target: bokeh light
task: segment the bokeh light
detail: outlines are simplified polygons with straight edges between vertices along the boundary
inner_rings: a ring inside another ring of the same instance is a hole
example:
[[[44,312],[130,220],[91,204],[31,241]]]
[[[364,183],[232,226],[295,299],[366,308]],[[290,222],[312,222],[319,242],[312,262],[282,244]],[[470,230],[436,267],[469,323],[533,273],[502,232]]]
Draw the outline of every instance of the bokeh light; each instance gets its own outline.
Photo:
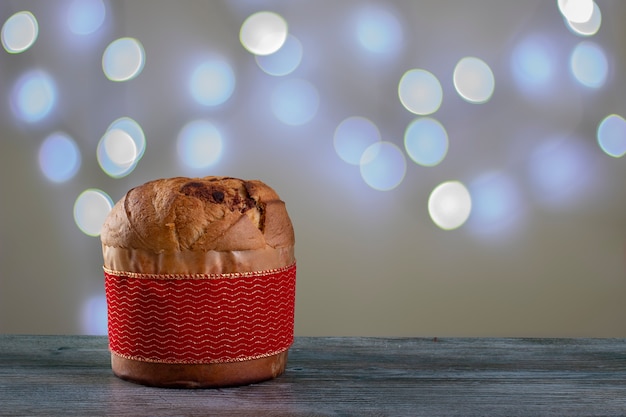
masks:
[[[214,124],[206,120],[195,120],[185,125],[181,130],[178,136],[177,143],[177,151],[180,158],[185,166],[195,170],[199,170],[207,168],[217,163],[221,158],[223,150],[223,141],[222,134]]]
[[[406,161],[401,149],[391,142],[381,141],[373,144],[366,148],[361,157],[360,162],[360,172],[363,179],[367,185],[376,190],[383,191],[388,191],[394,189],[401,183],[405,176],[406,172]]]
[[[467,101],[473,103],[485,103],[490,99],[494,91],[495,85],[494,75],[491,69],[483,60],[473,57],[465,57],[458,62],[454,69],[453,76],[453,80],[456,90],[461,97]]]
[[[607,155],[617,158],[624,156],[626,153],[626,120],[622,117],[615,114],[611,114],[602,120],[597,129],[597,140],[600,147]]]
[[[0,35],[3,47],[7,52],[15,54],[23,52],[27,50],[34,44],[37,39],[39,30],[38,22],[34,15],[28,11],[20,11],[9,17],[2,26],[2,30]]]
[[[453,230],[463,225],[470,215],[472,208],[472,198],[467,188],[460,181],[447,181],[439,185],[431,192],[428,202],[428,210],[431,218],[436,225],[442,229],[447,230]]]
[[[73,0],[67,10],[67,23],[71,32],[77,35],[88,35],[98,30],[102,25],[106,16],[106,8],[103,0]]]
[[[379,54],[387,54],[397,52],[402,44],[403,38],[403,32],[401,24],[395,14],[386,8],[379,6],[374,6],[370,5],[362,8],[355,14],[355,31],[356,37],[360,45],[367,51]]]
[[[578,35],[585,36],[592,36],[596,34],[599,30],[601,26],[602,22],[602,18],[601,11],[598,5],[593,1],[593,11],[591,16],[589,20],[584,22],[579,23],[570,21],[563,17],[569,29],[574,33]]]
[[[107,129],[105,133],[100,140],[97,147],[97,160],[102,170],[108,175],[114,178],[120,178],[126,176],[132,172],[144,154],[146,143],[144,132],[139,124],[134,120],[128,117],[123,117],[114,121]]]
[[[92,188],[84,191],[78,196],[75,202],[73,212],[75,223],[82,232],[89,236],[99,236],[103,224],[106,218],[113,206],[113,201],[104,191]]]
[[[252,14],[243,23],[240,30],[240,41],[244,48],[253,54],[258,55],[266,55],[271,54],[277,51],[281,48],[287,37],[288,31],[287,23],[283,17],[276,13],[267,11],[263,11]]]
[[[56,102],[57,96],[56,86],[52,78],[46,72],[38,70],[34,70],[23,75],[17,82],[13,90],[11,103],[14,113],[18,118],[30,123],[37,122],[45,118],[53,108]]]
[[[105,335],[108,333],[107,306],[105,295],[98,295],[96,296],[88,297],[83,304],[81,317],[82,321],[82,334],[93,335]]]
[[[589,41],[582,41],[574,49],[571,55],[570,64],[573,75],[582,85],[593,88],[599,88],[603,86],[607,78],[608,70],[608,62],[605,54],[602,48],[596,44]]]
[[[381,141],[381,136],[378,127],[369,119],[362,117],[355,116],[344,119],[335,129],[333,142],[335,151],[340,158],[346,162],[353,165],[359,165],[364,151],[371,145]]]
[[[514,47],[511,57],[511,66],[513,76],[519,87],[523,92],[542,93],[547,93],[551,91],[551,84],[556,72],[556,51],[551,41],[543,36],[534,35],[524,39]]]
[[[202,63],[193,71],[190,80],[189,87],[192,97],[200,104],[207,106],[216,106],[221,104],[228,100],[232,95],[234,91],[236,81],[234,71],[228,63],[221,59],[216,58]]]
[[[59,132],[55,132],[44,139],[39,149],[38,158],[40,168],[44,175],[51,181],[57,183],[61,183],[73,178],[78,171],[81,164],[81,155],[78,147],[73,139],[65,133]]]
[[[529,180],[535,195],[540,203],[552,206],[559,206],[570,203],[574,198],[581,196],[587,185],[594,170],[583,143],[573,138],[556,136],[545,140],[532,151],[528,163]]]
[[[417,164],[424,166],[434,166],[439,164],[445,157],[447,153],[449,144],[447,132],[441,123],[431,117],[417,118],[409,124],[405,131],[404,138],[404,145],[408,155]]]
[[[576,23],[583,23],[589,21],[592,15],[594,2],[591,0],[557,0],[558,7],[563,16],[569,21]]]
[[[109,129],[102,137],[99,142],[97,148],[97,159],[103,171],[112,177],[119,178],[129,174],[137,161],[138,151],[135,143],[130,135],[125,131],[121,129]]]
[[[437,111],[442,103],[443,95],[443,91],[439,80],[431,73],[422,69],[413,69],[404,73],[399,82],[398,91],[400,101],[407,110],[418,115],[428,115]]]
[[[504,235],[509,236],[512,229],[519,227],[525,212],[525,200],[519,186],[512,176],[505,172],[497,171],[490,171],[481,175],[471,182],[468,186],[472,201],[471,212],[467,225],[477,234],[484,235]]]
[[[133,119],[129,117],[121,117],[112,122],[107,129],[108,130],[118,129],[123,131],[127,133],[132,139],[134,141],[137,152],[136,158],[138,159],[142,157],[144,153],[146,145],[146,141],[144,132],[141,126]]]
[[[282,122],[288,125],[296,126],[306,124],[314,118],[318,110],[320,98],[316,87],[306,80],[298,79],[288,79],[276,86],[271,96],[271,109],[275,116]]]
[[[145,52],[143,46],[137,39],[127,37],[125,38],[120,38],[110,43],[104,51],[102,61],[102,65],[105,76],[112,81],[121,82],[131,80],[141,73],[145,64]]]
[[[294,36],[289,34],[281,48],[272,54],[266,55],[256,55],[255,58],[258,66],[267,74],[275,76],[284,76],[293,72],[300,64],[303,54],[303,50],[301,42]]]

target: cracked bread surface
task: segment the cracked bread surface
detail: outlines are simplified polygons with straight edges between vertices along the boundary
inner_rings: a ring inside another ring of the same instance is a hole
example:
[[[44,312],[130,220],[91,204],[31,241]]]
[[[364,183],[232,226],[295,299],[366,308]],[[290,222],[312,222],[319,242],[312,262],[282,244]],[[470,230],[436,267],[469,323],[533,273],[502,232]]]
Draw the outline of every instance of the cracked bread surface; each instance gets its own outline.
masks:
[[[153,180],[130,190],[116,203],[103,224],[101,235],[105,267],[111,269],[150,273],[223,273],[276,268],[288,265],[294,261],[293,249],[295,240],[293,228],[284,203],[273,189],[261,181],[211,176],[200,178],[179,177]]]
[[[274,248],[292,245],[294,241],[293,227],[286,211],[285,205],[272,188],[257,180],[247,181],[226,177],[183,178],[178,177],[151,181],[132,189],[115,205],[104,224],[101,233],[102,243],[106,246],[151,250],[157,253],[166,251],[253,250],[269,246]]]

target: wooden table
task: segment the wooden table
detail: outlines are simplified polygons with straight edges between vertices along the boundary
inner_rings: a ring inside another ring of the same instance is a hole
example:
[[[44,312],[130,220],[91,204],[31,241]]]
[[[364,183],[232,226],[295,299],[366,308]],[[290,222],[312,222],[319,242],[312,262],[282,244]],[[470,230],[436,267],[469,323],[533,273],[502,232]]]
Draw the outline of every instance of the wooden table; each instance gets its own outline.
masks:
[[[5,416],[176,416],[397,416],[613,416],[626,415],[626,339],[600,339],[400,338],[297,338],[291,350],[286,374],[274,380],[239,388],[182,390],[144,387],[118,379],[111,373],[106,336],[40,336],[0,335],[0,415]]]

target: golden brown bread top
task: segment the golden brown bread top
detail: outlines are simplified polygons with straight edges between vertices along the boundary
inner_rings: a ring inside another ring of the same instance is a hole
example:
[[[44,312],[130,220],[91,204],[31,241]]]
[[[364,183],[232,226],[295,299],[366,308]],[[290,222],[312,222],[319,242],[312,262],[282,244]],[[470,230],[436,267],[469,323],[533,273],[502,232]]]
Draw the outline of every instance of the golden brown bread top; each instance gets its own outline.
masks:
[[[151,181],[130,190],[113,208],[104,222],[101,232],[101,241],[105,246],[148,250],[157,253],[177,251],[237,251],[294,246],[294,231],[284,203],[273,189],[257,179],[248,181],[226,177],[215,177],[193,178],[176,177]]]

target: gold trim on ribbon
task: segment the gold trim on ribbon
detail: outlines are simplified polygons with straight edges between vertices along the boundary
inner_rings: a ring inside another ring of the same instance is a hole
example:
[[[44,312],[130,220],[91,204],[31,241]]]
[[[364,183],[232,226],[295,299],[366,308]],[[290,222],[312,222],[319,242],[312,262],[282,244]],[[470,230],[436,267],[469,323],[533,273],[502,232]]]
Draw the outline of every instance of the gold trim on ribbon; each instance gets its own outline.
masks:
[[[219,359],[203,361],[193,360],[182,360],[178,359],[166,360],[154,359],[137,356],[127,355],[121,354],[110,349],[110,352],[121,358],[149,363],[172,364],[199,365],[204,364],[204,365],[224,363],[235,363],[270,357],[284,352],[288,351],[293,344],[293,342],[288,346],[278,350],[260,354],[251,356],[228,359]]]
[[[162,274],[142,273],[127,271],[118,271],[109,269],[103,266],[104,273],[118,277],[125,277],[139,279],[168,280],[208,279],[231,279],[257,277],[272,275],[284,272],[296,266],[295,262],[290,265],[283,267],[259,271],[226,273],[222,274],[207,274],[203,273],[197,274],[178,273],[172,274]]]

